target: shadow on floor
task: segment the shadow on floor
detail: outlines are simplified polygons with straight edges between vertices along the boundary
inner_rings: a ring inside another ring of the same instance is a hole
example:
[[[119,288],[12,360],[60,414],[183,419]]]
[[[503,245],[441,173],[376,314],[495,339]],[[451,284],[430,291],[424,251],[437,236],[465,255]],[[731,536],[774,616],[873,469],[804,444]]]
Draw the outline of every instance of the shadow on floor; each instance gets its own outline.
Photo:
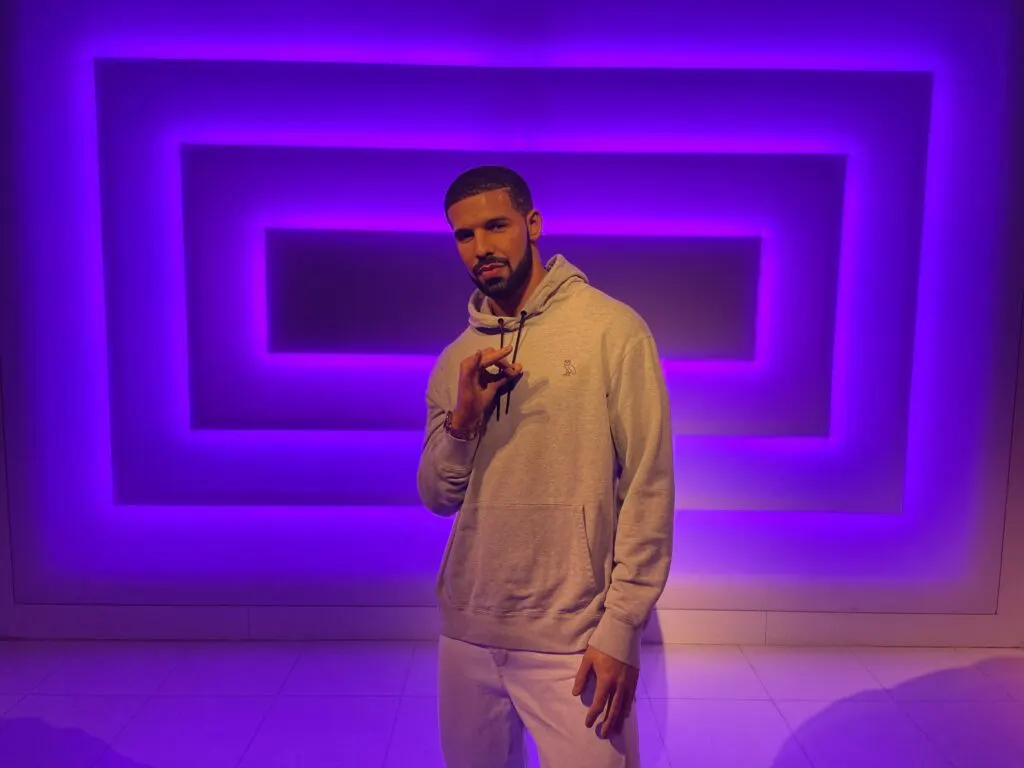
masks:
[[[798,766],[869,766],[873,768],[905,768],[909,766],[954,766],[958,768],[1019,768],[1024,765],[1024,705],[1003,690],[1003,681],[1024,681],[1024,658],[995,657],[961,667],[946,669],[915,678],[885,690],[865,691],[834,702],[783,702],[779,705],[793,732],[768,768],[794,768]],[[978,680],[992,683],[979,691]]]
[[[113,752],[106,742],[78,728],[57,728],[37,718],[9,716],[0,720],[0,764],[6,768],[91,768],[102,758],[102,768],[154,768]]]

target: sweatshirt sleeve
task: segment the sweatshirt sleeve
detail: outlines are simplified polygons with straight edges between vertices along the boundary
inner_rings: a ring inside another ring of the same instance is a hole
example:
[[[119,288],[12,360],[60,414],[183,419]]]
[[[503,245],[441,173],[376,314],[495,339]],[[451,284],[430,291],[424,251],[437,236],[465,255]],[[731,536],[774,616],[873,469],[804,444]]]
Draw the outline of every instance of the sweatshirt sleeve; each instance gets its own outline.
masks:
[[[430,511],[440,516],[450,516],[457,512],[463,501],[471,474],[479,439],[463,440],[452,437],[444,428],[445,415],[454,405],[443,363],[439,362],[431,373],[426,393],[427,413],[426,433],[422,447],[418,470],[418,489],[421,500]]]
[[[616,528],[611,583],[605,602],[605,611],[590,640],[592,646],[617,659],[636,667],[640,665],[640,639],[649,617],[667,582],[673,546],[675,491],[672,430],[668,396],[657,348],[649,333],[628,349],[613,376],[608,402],[612,435],[621,467],[618,495],[622,501]]]

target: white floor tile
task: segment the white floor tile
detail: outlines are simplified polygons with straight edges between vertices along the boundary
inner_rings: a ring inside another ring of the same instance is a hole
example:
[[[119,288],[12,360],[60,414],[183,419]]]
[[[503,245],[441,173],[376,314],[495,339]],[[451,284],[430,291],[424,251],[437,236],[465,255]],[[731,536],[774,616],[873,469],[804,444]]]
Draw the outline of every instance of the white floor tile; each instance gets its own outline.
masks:
[[[168,676],[158,690],[158,694],[191,695],[277,695],[297,661],[301,646],[293,643],[211,643],[192,648]]]
[[[302,649],[297,660],[284,685],[282,692],[287,695],[385,695],[400,696],[404,689],[415,647],[410,643],[310,643]]]
[[[987,677],[993,680],[1015,700],[1024,702],[1024,650],[1018,649],[958,649],[958,654],[965,662],[981,672]]]
[[[846,648],[799,648],[754,646],[744,647],[742,651],[770,696],[778,700],[834,701],[853,696],[862,699],[890,700],[890,696],[859,659]]]
[[[777,704],[794,735],[816,768],[950,768],[950,764],[920,729],[894,701],[845,701],[835,702],[808,702],[782,701]]]
[[[62,660],[36,689],[38,693],[61,695],[107,694],[134,695],[150,695],[156,691],[187,652],[187,645],[166,643],[96,643],[71,644],[64,654]]]
[[[0,694],[24,694],[34,692],[44,680],[51,675],[63,659],[67,651],[67,644],[53,642],[3,641],[0,644]]]
[[[641,753],[641,765],[652,768],[665,768],[670,765],[669,752],[664,740],[662,726],[664,720],[659,713],[665,714],[668,700],[654,701],[638,696],[635,704],[638,723]],[[654,706],[658,707],[657,713]]]
[[[137,764],[151,768],[235,768],[256,734],[274,700],[272,697],[154,696],[114,740],[109,751],[96,763],[96,768],[120,768]]]
[[[145,696],[65,696],[29,695],[12,707],[0,721],[0,764],[14,766],[51,766],[63,768],[90,768],[107,749],[112,740],[124,729],[145,703]]]
[[[908,702],[903,706],[909,715],[957,768],[1021,768],[1024,764],[1024,703],[1014,702]]]
[[[799,745],[794,742],[792,733],[772,701],[699,700],[653,700],[649,701],[653,708],[671,765],[691,768],[812,768]]]
[[[667,645],[643,650],[641,665],[641,683],[647,696],[653,699],[698,699],[767,700],[769,697],[740,648],[735,646],[684,646]]]
[[[416,643],[404,687],[404,695],[418,697],[427,696],[436,697],[438,689],[437,676],[438,653],[436,643]]]
[[[301,766],[305,768],[324,768],[343,765],[347,768],[379,768],[384,762],[401,700],[396,696],[317,696],[282,696],[277,699],[241,761],[240,768],[278,768],[282,766]]]
[[[412,765],[421,768],[445,768],[438,730],[438,700],[432,696],[407,696],[402,698],[398,710],[397,717],[388,747],[385,768],[407,768]]]
[[[1012,698],[995,680],[984,674],[955,649],[927,648],[855,648],[853,652],[896,701],[980,701],[1007,700]]]

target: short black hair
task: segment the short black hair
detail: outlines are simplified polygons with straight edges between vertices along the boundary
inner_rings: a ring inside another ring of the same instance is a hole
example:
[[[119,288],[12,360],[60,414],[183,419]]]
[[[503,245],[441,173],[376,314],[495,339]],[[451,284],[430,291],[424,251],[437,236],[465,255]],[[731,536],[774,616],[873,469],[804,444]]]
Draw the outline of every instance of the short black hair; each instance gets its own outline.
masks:
[[[487,191],[506,189],[514,209],[525,217],[533,208],[532,196],[529,188],[522,176],[507,167],[492,165],[485,165],[472,168],[460,174],[450,185],[444,198],[444,209],[446,213],[457,202]]]

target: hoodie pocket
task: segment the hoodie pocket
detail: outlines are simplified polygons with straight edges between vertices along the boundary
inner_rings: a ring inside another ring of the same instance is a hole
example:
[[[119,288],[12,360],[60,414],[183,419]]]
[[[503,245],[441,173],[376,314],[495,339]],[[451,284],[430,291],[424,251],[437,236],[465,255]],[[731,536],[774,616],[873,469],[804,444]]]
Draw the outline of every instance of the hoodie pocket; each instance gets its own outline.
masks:
[[[455,532],[444,566],[444,588],[449,604],[455,607],[498,613],[570,613],[585,609],[598,593],[582,505],[558,504],[507,504],[484,503],[464,505],[457,519]]]

